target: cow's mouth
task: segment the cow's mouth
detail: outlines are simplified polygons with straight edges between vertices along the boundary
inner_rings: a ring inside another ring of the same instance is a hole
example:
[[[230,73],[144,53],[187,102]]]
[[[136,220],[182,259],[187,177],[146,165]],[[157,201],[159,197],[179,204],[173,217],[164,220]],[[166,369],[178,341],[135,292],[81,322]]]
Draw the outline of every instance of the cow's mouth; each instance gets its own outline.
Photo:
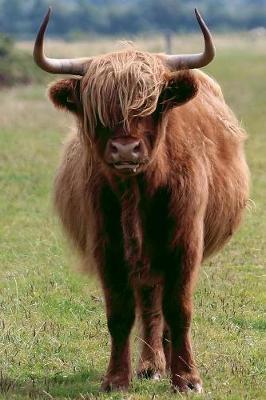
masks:
[[[140,164],[141,163],[135,163],[126,161],[124,162],[118,162],[113,164],[114,168],[115,168],[121,171],[128,171],[136,173],[138,168],[139,168]]]

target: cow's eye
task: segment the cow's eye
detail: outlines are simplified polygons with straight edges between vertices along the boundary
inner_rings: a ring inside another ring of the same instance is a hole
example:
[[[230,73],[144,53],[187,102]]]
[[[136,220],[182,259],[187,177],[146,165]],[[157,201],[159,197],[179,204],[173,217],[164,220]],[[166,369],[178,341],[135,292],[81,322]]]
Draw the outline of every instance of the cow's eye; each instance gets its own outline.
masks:
[[[95,129],[97,136],[101,137],[102,139],[106,139],[112,136],[112,130],[109,128],[102,125],[103,124],[97,121],[96,129]]]
[[[66,100],[68,102],[66,103],[73,104],[75,103],[72,97],[70,96],[68,96]]]

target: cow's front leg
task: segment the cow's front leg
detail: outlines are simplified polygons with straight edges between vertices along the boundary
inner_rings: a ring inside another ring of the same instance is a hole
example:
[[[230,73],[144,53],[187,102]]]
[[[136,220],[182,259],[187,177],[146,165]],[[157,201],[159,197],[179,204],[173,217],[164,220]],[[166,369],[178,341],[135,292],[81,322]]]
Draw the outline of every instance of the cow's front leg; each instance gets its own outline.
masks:
[[[192,314],[192,302],[193,284],[196,277],[198,267],[200,263],[201,255],[201,248],[192,249],[188,248],[181,255],[177,264],[169,266],[166,276],[163,298],[163,310],[165,319],[170,329],[171,341],[171,363],[170,367],[172,384],[175,390],[182,392],[193,390],[197,392],[202,392],[202,383],[194,361],[191,342],[190,333]]]
[[[163,324],[164,326],[162,311],[162,284],[155,285],[138,288],[136,292],[137,304],[141,318],[142,328],[142,332],[141,345],[142,349],[137,373],[140,378],[145,377],[143,378],[159,379],[164,374],[166,365],[163,344]]]
[[[123,390],[127,389],[131,380],[131,373],[130,350],[129,338],[131,329],[134,322],[135,314],[135,308],[133,292],[126,282],[123,284],[115,285],[109,285],[109,287],[104,289],[106,303],[108,328],[111,336],[111,354],[108,369],[101,388],[105,391],[116,390]],[[114,280],[119,279],[120,278],[114,276]]]
[[[129,338],[135,317],[135,302],[134,293],[129,282],[129,276],[130,268],[124,257],[124,238],[121,223],[121,208],[118,197],[115,195],[108,185],[103,187],[98,200],[97,196],[94,205],[97,214],[101,216],[95,225],[96,233],[94,256],[98,264],[98,269],[105,297],[107,319],[107,323],[111,339],[111,354],[108,369],[102,384],[102,389],[106,391],[127,389],[131,379],[130,349]],[[98,211],[100,206],[101,212]]]

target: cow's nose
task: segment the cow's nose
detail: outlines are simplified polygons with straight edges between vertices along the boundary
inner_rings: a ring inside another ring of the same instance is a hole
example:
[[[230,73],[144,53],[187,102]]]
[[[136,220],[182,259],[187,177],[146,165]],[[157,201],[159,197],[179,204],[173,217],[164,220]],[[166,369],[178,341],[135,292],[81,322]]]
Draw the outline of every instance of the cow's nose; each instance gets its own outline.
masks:
[[[122,142],[117,140],[110,140],[107,146],[107,153],[109,153],[109,157],[110,161],[114,163],[119,162],[131,162],[136,163],[142,160],[144,153],[144,148],[143,144],[141,140],[127,140],[126,142]]]

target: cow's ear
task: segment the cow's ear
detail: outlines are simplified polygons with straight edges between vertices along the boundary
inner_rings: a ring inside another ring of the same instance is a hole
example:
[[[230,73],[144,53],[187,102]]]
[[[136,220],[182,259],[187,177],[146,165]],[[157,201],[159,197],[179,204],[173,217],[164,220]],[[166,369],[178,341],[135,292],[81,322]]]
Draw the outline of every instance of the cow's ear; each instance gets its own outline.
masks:
[[[72,112],[77,113],[81,110],[80,91],[80,79],[76,78],[72,78],[70,79],[66,79],[62,80],[52,83],[48,89],[48,95],[50,99],[57,108],[64,109]]]
[[[194,76],[190,71],[181,71],[170,75],[165,86],[160,95],[158,103],[159,112],[163,112],[170,109],[184,104],[189,101],[197,95],[198,89],[198,85]]]

